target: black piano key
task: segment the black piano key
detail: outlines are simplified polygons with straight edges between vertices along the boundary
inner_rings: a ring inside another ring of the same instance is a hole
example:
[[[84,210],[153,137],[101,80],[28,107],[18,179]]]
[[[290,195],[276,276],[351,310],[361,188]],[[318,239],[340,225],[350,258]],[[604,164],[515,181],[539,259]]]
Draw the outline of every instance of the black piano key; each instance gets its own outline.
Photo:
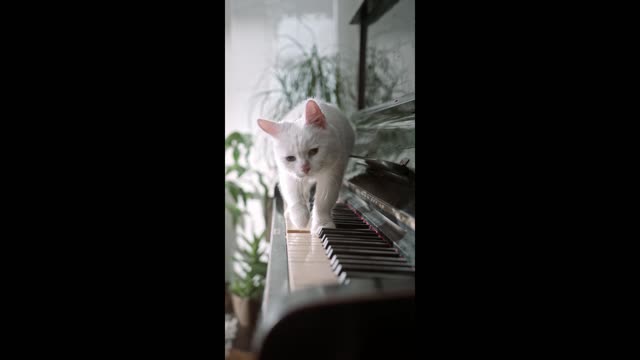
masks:
[[[335,225],[337,229],[367,229],[371,228],[367,225],[365,224],[352,224],[336,223],[334,222]]]
[[[339,245],[334,245],[328,244],[327,248],[332,248],[336,251],[343,252],[341,251],[356,250],[369,250],[382,252],[387,253],[393,253],[397,254],[398,250],[392,247],[380,247],[364,245],[357,244]]]
[[[348,223],[334,222],[335,226],[336,229],[351,230],[371,231],[375,233],[375,231],[373,231],[369,225],[360,223],[361,224],[352,223]]]
[[[379,273],[387,273],[398,274],[413,275],[416,271],[411,267],[389,266],[376,266],[357,264],[339,264],[334,271],[338,274],[344,272],[348,273],[352,271],[362,272]]]
[[[340,241],[361,242],[372,242],[388,244],[390,243],[376,236],[372,237],[368,237],[360,236],[357,237],[353,236],[326,236],[326,235],[321,238],[322,241]]]
[[[367,273],[367,276],[373,278],[379,277],[383,275],[397,275],[409,277],[415,276],[415,270],[410,268],[392,267],[370,266],[344,266],[339,264],[332,269],[336,276],[340,276],[341,274],[345,274],[349,279],[354,272],[359,273]]]
[[[356,229],[358,230],[350,229],[337,229],[340,230],[344,230],[344,232],[326,232],[322,235],[326,235],[330,237],[367,237],[372,238],[385,239],[374,231],[370,229]],[[334,228],[330,230],[335,230]]]
[[[366,247],[389,248],[392,246],[388,243],[383,241],[363,241],[341,240],[335,240],[330,239],[322,242],[330,245],[343,246]]]
[[[345,272],[343,277],[341,273],[342,282],[341,283],[358,288],[365,289],[377,289],[381,291],[385,291],[387,289],[393,290],[399,288],[415,287],[415,277],[386,278],[385,279],[377,278],[351,278],[347,279]]]
[[[347,238],[374,238],[378,239],[383,240],[379,235],[372,231],[367,231],[369,232],[351,233],[330,233],[322,232],[321,237],[326,237]]]
[[[360,260],[383,261],[388,261],[402,263],[407,263],[407,261],[404,257],[398,256],[400,257],[392,257],[382,256],[355,254],[336,254],[330,257],[330,261],[333,262],[337,261],[337,262],[345,260]]]
[[[366,224],[362,223],[352,223],[340,222],[334,221],[334,225],[335,224],[337,229],[344,228],[351,228],[355,230],[359,229],[362,230],[371,230],[370,226]]]
[[[364,224],[366,225],[359,228],[350,229],[330,228],[322,228],[322,230],[327,230],[323,233],[330,234],[350,234],[354,235],[363,234],[371,235],[373,234],[377,234],[375,230],[370,227],[371,226]],[[354,225],[352,224],[345,224],[348,225]],[[339,224],[341,223],[335,223],[337,224],[335,225]],[[359,224],[357,225],[361,225],[363,224]]]
[[[333,255],[365,255],[383,257],[398,257],[399,255],[397,252],[380,250],[368,250],[348,248],[349,249],[341,248],[337,248],[329,247],[326,252],[329,258]]]
[[[331,246],[345,247],[349,247],[361,249],[386,249],[390,248],[390,245],[386,243],[374,242],[355,242],[333,241],[334,242],[328,241],[323,241],[322,244],[325,249]]]
[[[365,248],[369,247],[379,249],[392,249],[393,247],[387,243],[383,242],[379,242],[357,241],[351,241],[347,243],[343,242],[336,243],[331,241],[327,241],[323,240],[320,244],[325,244],[325,243],[329,246],[333,245],[335,246],[342,247]]]
[[[366,223],[358,219],[354,219],[338,218],[333,217],[332,220],[336,223],[354,224],[358,224],[369,225]]]
[[[330,264],[330,268],[334,271],[341,269],[346,271],[353,270],[358,270],[352,267],[355,266],[367,266],[371,268],[379,269],[383,270],[388,268],[399,269],[397,270],[415,271],[414,267],[407,264],[403,264],[388,262],[364,262],[355,264],[347,262],[335,262]],[[341,273],[338,270],[337,274]]]
[[[333,219],[334,224],[339,225],[345,225],[360,226],[364,228],[362,229],[369,229],[370,227],[369,225],[361,221],[355,222],[357,221],[346,221]]]
[[[350,246],[348,245],[359,246],[366,246],[368,245],[376,247],[393,247],[389,242],[379,239],[374,239],[372,238],[368,239],[348,238],[344,238],[326,237],[322,239],[322,242],[326,242],[330,244],[341,245],[345,245]]]
[[[330,235],[334,234],[343,235],[374,235],[377,233],[376,232],[370,229],[346,229],[326,228],[322,228],[319,234],[322,238],[325,234]]]
[[[372,229],[371,228],[365,229],[352,229],[354,230],[347,229],[325,228],[322,229],[325,233],[330,234],[366,234],[377,233]]]
[[[351,226],[355,228],[353,229],[369,230],[373,231],[369,225],[362,222],[346,222],[338,221],[334,220],[333,223],[336,224],[336,228],[340,228],[342,226]]]
[[[331,243],[336,241],[345,242],[348,244],[340,243],[340,245],[349,245],[353,244],[354,246],[358,246],[358,244],[367,243],[372,243],[379,244],[373,246],[391,247],[391,244],[388,242],[380,239],[368,238],[341,238],[327,237],[322,237],[321,242],[325,242]]]
[[[401,255],[396,251],[384,251],[389,249],[383,248],[367,248],[345,247],[337,247],[329,245],[324,249],[326,254],[327,253],[329,257],[334,254],[339,256],[342,255],[362,255],[384,257],[398,257]]]
[[[387,266],[409,268],[415,268],[409,264],[405,261],[401,262],[386,261],[380,260],[356,260],[359,262],[354,264],[354,260],[348,260],[340,259],[336,257],[332,257],[329,265],[333,270],[339,265],[347,266],[352,265],[357,265],[380,266]]]
[[[415,274],[411,273],[388,273],[374,272],[352,271],[344,271],[340,274],[340,278],[346,283],[349,279],[365,278],[374,279],[400,279],[413,278]]]
[[[413,267],[407,263],[379,260],[364,260],[344,259],[340,261],[334,261],[336,262],[329,263],[333,266],[339,264],[354,264],[352,265],[359,264],[363,265],[384,266],[390,266],[409,267]]]

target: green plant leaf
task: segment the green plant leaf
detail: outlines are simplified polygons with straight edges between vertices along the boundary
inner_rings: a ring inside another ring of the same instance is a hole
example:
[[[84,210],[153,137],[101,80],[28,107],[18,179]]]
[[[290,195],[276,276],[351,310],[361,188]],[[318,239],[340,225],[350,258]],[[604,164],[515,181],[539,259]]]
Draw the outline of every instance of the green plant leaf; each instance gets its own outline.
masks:
[[[225,176],[229,175],[233,172],[235,172],[236,173],[238,177],[242,177],[242,175],[249,170],[245,167],[238,164],[233,164],[229,166],[228,166],[226,170],[225,171]]]
[[[230,214],[232,218],[232,222],[234,227],[238,225],[243,223],[242,221],[242,217],[246,212],[239,208],[234,204],[227,202],[225,202],[225,208]]]
[[[240,189],[240,195],[243,201],[243,203],[246,208],[247,205],[247,199],[249,196],[249,194],[242,189]]]

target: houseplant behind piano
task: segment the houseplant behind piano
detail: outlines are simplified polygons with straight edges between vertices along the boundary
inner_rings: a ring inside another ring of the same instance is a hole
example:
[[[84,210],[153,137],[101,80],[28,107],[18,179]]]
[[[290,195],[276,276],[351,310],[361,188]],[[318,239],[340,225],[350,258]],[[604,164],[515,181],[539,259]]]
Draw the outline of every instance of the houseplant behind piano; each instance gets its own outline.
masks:
[[[266,278],[267,264],[263,259],[266,250],[260,248],[265,232],[262,233],[258,235],[254,234],[251,238],[241,235],[245,245],[244,248],[239,248],[235,255],[234,260],[239,267],[233,280],[230,289],[232,296],[232,303],[235,313],[238,318],[240,324],[245,327],[252,327],[255,323],[260,306]]]
[[[265,215],[265,230],[257,235],[254,228],[256,221],[251,221],[250,216],[261,216],[249,211],[248,203],[252,201],[259,201],[264,213],[267,206],[267,187],[263,180],[263,175],[249,165],[249,155],[252,148],[252,137],[248,134],[233,132],[225,140],[225,152],[231,153],[231,161],[225,165],[225,190],[231,197],[225,201],[225,209],[231,216],[234,227],[236,231],[235,251],[232,257],[234,272],[230,287],[232,307],[240,325],[244,327],[252,327],[256,319],[264,287],[267,266],[264,240],[269,231]],[[250,232],[250,236],[243,235]]]

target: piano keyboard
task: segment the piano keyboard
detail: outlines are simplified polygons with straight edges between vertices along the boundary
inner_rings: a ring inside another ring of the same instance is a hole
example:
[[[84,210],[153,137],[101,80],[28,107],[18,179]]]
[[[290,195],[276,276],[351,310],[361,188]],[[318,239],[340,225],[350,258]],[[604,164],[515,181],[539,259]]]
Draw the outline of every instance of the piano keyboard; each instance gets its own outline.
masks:
[[[336,284],[347,284],[354,279],[400,279],[414,276],[415,270],[391,243],[378,234],[375,230],[346,205],[342,203],[337,203],[333,210],[332,215],[336,229],[323,229],[319,236],[311,233],[307,230],[296,229],[287,221],[286,239],[289,274],[289,285],[291,291],[311,286],[318,286]]]

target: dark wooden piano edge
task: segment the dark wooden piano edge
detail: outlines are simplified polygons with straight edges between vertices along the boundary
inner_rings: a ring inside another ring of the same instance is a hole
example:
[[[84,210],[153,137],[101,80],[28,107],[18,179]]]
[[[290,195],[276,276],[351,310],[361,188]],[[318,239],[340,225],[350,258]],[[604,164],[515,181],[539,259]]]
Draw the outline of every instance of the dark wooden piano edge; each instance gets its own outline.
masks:
[[[324,308],[330,308],[337,305],[355,305],[372,302],[390,302],[415,298],[415,279],[411,278],[404,280],[388,280],[384,281],[367,279],[353,281],[350,286],[336,285],[319,286],[300,289],[288,294],[284,294],[271,304],[267,312],[261,312],[251,344],[251,351],[259,354],[266,343],[270,341],[269,336],[279,327],[286,326],[291,321],[311,311],[320,311]],[[385,291],[381,292],[382,287]]]

